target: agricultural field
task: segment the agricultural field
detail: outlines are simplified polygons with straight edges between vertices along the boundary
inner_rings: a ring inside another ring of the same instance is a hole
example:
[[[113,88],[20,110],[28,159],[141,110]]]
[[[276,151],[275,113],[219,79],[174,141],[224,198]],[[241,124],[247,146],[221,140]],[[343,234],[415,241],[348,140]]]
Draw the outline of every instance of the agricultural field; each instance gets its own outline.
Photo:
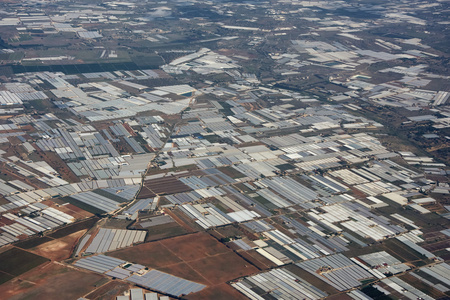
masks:
[[[6,274],[15,277],[19,276],[26,272],[27,272],[48,261],[48,259],[38,255],[29,252],[18,248],[13,247],[0,253],[0,274]]]
[[[109,253],[109,255],[118,258],[128,261],[141,264],[156,269],[169,265],[180,263],[183,261],[170,251],[159,242],[151,242],[149,243],[141,244],[136,246],[116,251]]]
[[[450,1],[374,0],[318,1],[155,1],[36,1],[2,0],[0,10],[0,300],[82,299],[97,300],[135,299],[127,291],[137,286],[185,300],[302,299],[447,299],[450,295],[450,90],[448,20]]]
[[[143,244],[129,248],[109,253],[109,255],[132,262],[138,263],[167,273],[210,286],[218,286],[230,280],[240,277],[255,273],[259,270],[244,260],[228,248],[206,233],[194,233],[186,235]],[[211,291],[205,295],[213,295]],[[221,269],[221,273],[216,271]],[[229,289],[222,286],[225,290]],[[235,294],[230,291],[231,295]]]
[[[63,237],[49,241],[38,246],[28,250],[41,256],[51,259],[53,261],[59,261],[70,258],[76,245],[81,237],[85,234],[87,230],[81,230],[74,233],[69,234]]]
[[[109,281],[109,282],[101,286],[84,297],[88,298],[86,299],[105,300],[113,299],[118,295],[123,294],[123,292],[129,289],[130,285],[126,283],[117,281]]]
[[[248,261],[256,267],[262,270],[269,269],[277,266],[275,264],[266,258],[264,257],[254,250],[249,250],[251,251],[238,251],[239,255],[243,258]]]
[[[0,295],[6,299],[18,300],[27,299],[39,300],[52,299],[60,299],[62,291],[65,299],[76,299],[88,293],[96,288],[96,284],[103,278],[101,275],[80,271],[60,265],[56,263],[48,263],[32,270],[4,284],[0,285]]]
[[[78,222],[67,226],[53,232],[49,235],[50,237],[57,238],[65,237],[66,235],[74,233],[79,231],[82,230],[91,228],[98,220],[98,218],[94,217],[89,219]]]
[[[147,241],[151,241],[169,238],[185,234],[189,232],[189,231],[184,228],[177,223],[176,222],[173,222],[165,224],[150,227],[146,229],[148,233],[147,237],[146,238]]]

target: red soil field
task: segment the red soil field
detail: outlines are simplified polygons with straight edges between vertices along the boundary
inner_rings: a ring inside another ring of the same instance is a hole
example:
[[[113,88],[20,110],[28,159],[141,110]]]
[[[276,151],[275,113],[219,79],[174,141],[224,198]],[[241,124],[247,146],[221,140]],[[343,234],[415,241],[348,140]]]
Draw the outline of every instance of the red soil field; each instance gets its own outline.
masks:
[[[199,294],[200,299],[240,299],[231,287],[230,291],[226,286],[226,282],[241,277],[256,273],[258,269],[212,237],[204,232],[191,234],[139,245],[110,253],[110,255],[119,258],[132,262],[139,263],[179,277],[204,284],[210,288]],[[228,294],[231,298],[216,298],[217,293],[216,286],[227,291],[223,292],[224,297]]]
[[[169,249],[176,255],[185,261],[190,261],[222,253],[227,253],[231,251],[225,246],[207,234],[201,233],[194,233],[196,234],[187,235],[170,239],[164,240],[160,242]]]
[[[72,268],[66,267],[57,263],[47,263],[28,272],[21,275],[17,278],[11,280],[0,286],[0,298],[13,300],[28,299],[38,300],[59,299],[63,293],[65,299],[76,299],[92,291],[95,287],[95,283],[104,277],[100,276],[102,275],[79,271]]]

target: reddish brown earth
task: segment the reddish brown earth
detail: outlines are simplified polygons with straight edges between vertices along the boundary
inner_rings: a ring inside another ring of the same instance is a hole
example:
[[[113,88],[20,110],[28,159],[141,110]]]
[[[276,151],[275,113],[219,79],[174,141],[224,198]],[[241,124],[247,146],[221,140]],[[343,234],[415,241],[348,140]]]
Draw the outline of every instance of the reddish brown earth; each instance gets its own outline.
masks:
[[[231,280],[256,273],[258,269],[235,253],[230,249],[206,233],[200,232],[177,237],[139,245],[110,253],[111,256],[117,257],[131,262],[138,263],[196,282],[204,284],[208,286],[204,291],[190,296],[189,299],[240,299],[240,294],[225,283]],[[199,298],[195,298],[197,294]]]
[[[43,265],[21,275],[16,278],[9,281],[4,284],[0,285],[0,298],[13,300],[28,299],[38,300],[61,299],[62,293],[65,299],[76,299],[86,294],[95,289],[95,283],[103,278],[101,275],[80,271],[52,262]]]
[[[275,264],[254,250],[249,250],[251,251],[240,251],[239,254],[245,259],[249,261],[258,268],[262,270],[268,269],[274,267],[276,267],[276,264]]]

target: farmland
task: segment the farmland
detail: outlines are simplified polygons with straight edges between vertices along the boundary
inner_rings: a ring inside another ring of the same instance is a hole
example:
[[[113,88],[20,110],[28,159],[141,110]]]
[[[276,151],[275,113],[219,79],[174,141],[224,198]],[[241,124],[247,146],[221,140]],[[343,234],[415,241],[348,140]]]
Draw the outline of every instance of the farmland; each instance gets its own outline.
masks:
[[[185,300],[296,299],[438,299],[450,296],[450,176],[448,151],[450,147],[449,1],[375,0],[317,1],[32,1],[0,0],[0,299],[39,299],[135,300],[130,289],[141,296],[150,291]]]
[[[13,247],[1,253],[0,254],[0,262],[1,260],[0,268],[0,272],[8,274],[16,277],[48,261],[46,258],[36,255],[24,250]]]
[[[71,256],[75,246],[80,238],[81,238],[87,230],[82,230],[72,233],[58,239],[53,240],[42,244],[29,250],[32,252],[55,261],[59,261],[67,259]]]
[[[212,286],[219,285],[233,279],[253,273],[257,271],[255,267],[241,258],[228,248],[210,236],[204,233],[196,233],[139,245],[134,247],[109,253],[109,255],[122,259],[138,263],[190,280]],[[217,272],[217,270],[223,270],[223,272]]]
[[[61,295],[61,291],[64,291],[66,299],[75,299],[82,296],[94,289],[96,284],[103,276],[79,271],[54,263],[50,263],[42,266],[38,267],[27,273],[18,277],[21,279],[14,279],[0,286],[0,294],[7,299],[19,300],[20,299],[34,299],[38,300],[51,299],[58,299]]]

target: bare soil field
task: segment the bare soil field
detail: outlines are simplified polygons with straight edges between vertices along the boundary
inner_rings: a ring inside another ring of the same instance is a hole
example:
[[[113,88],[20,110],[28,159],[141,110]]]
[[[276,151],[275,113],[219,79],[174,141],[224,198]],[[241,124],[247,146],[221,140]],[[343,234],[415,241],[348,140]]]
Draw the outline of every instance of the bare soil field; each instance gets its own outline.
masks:
[[[52,152],[37,151],[37,154],[41,156],[46,162],[49,162],[50,166],[54,168],[61,176],[64,180],[66,180],[71,183],[75,182],[79,182],[80,180],[59,156]]]
[[[244,300],[249,298],[246,297],[229,285],[225,283],[211,287],[206,288],[203,290],[197,293],[186,296],[185,298],[189,300],[208,300],[212,299],[217,300],[231,300],[229,299],[238,300]]]
[[[144,199],[154,197],[156,196],[156,194],[148,188],[144,186],[141,190],[137,198],[140,199]]]
[[[173,210],[165,209],[165,212],[171,217],[181,226],[186,230],[189,232],[197,232],[199,227],[193,220],[188,218],[184,213],[177,209]]]
[[[110,255],[119,258],[132,262],[139,263],[144,265],[176,276],[207,285],[209,288],[200,295],[198,299],[241,299],[233,291],[224,286],[229,281],[241,277],[256,273],[258,269],[212,237],[206,233],[200,232],[148,243],[110,253]],[[225,298],[216,298],[220,293],[215,288],[216,286],[225,290],[223,294]],[[226,298],[226,294],[231,297]]]
[[[177,264],[172,265],[162,268],[159,269],[159,270],[173,275],[176,276],[207,285],[211,284],[210,283],[207,278],[204,277],[200,274],[188,264],[186,263],[179,263]]]
[[[50,237],[57,238],[61,238],[78,231],[91,228],[98,220],[97,216],[96,218],[93,218],[74,223],[71,224],[67,226],[57,230],[49,235]]]
[[[162,246],[160,242],[152,242],[148,243],[142,244],[132,247],[112,252],[109,255],[132,262],[141,264],[156,269],[167,266],[172,264],[176,264],[182,262],[177,256],[169,251],[166,247]]]
[[[169,249],[177,256],[181,259],[185,261],[190,261],[203,258],[209,256],[231,252],[228,248],[207,234],[201,233],[194,233],[196,234],[187,235],[180,237],[165,240],[161,241],[164,246]]]
[[[166,177],[148,180],[144,182],[144,186],[146,187],[156,194],[170,194],[191,191],[192,189],[188,186],[180,181],[175,177],[170,176]]]
[[[344,293],[339,293],[341,294],[337,294],[332,296],[327,297],[328,300],[349,300],[354,299]]]
[[[254,266],[244,260],[233,252],[230,252],[207,257],[193,261],[188,263],[191,267],[200,273],[214,285],[226,282],[233,279],[255,273],[258,271]]]
[[[6,247],[6,250],[0,253],[0,272],[5,273],[11,275],[15,277],[27,272],[48,261],[49,260],[45,258],[24,250],[14,247]]]
[[[423,248],[431,252],[434,252],[449,248],[450,246],[450,239],[448,239],[446,240],[437,242],[424,245],[422,245]]]
[[[148,234],[146,240],[149,241],[153,241],[177,236],[188,233],[188,232],[185,228],[180,226],[179,224],[175,222],[171,222],[171,223],[164,224],[151,227],[147,228]]]
[[[124,291],[130,289],[130,285],[126,283],[118,281],[111,281],[109,282],[90,293],[85,297],[88,299],[96,300],[105,299],[116,299],[116,296],[121,295],[122,295]]]
[[[262,270],[268,269],[274,267],[276,267],[276,264],[275,264],[266,258],[261,255],[255,250],[251,250],[247,251],[239,251],[239,255],[243,256],[242,257],[250,262],[258,268]]]
[[[34,253],[52,260],[59,261],[69,258],[72,253],[74,248],[78,241],[84,234],[88,230],[80,230],[80,231],[70,234],[65,237],[53,240],[42,244],[30,250]]]
[[[94,215],[89,212],[75,206],[69,203],[63,206],[55,207],[54,208],[58,210],[68,214],[72,216],[77,219],[82,219],[91,217]]]
[[[100,275],[81,271],[66,267],[57,263],[47,263],[28,272],[0,286],[0,294],[2,299],[19,300],[25,300],[29,299],[36,300],[59,299],[64,292],[64,299],[76,299],[88,293],[95,288],[95,283],[104,277]]]

